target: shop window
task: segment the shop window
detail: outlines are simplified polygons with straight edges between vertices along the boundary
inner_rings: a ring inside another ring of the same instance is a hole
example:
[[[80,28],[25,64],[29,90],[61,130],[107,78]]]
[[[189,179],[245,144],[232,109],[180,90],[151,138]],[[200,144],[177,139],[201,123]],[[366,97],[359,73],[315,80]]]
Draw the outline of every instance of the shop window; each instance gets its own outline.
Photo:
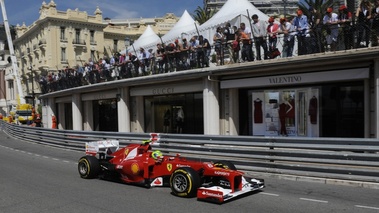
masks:
[[[203,134],[204,130],[203,123],[203,103],[201,94],[193,94],[189,94],[173,95],[163,96],[145,97],[145,132],[180,133]]]
[[[323,137],[345,137],[364,138],[364,125],[365,127],[364,118],[364,90],[363,83],[355,83],[347,85],[345,84],[328,85],[322,87],[322,100],[321,123],[322,121],[321,132]]]
[[[319,123],[311,121],[318,120],[319,112],[318,114],[319,108],[315,107],[312,116],[309,115],[310,99],[308,98],[314,96],[317,100],[318,94],[318,89],[307,88],[303,89],[288,89],[265,91],[251,91],[251,101],[252,119],[251,123],[252,131],[252,135],[260,136],[319,136]]]

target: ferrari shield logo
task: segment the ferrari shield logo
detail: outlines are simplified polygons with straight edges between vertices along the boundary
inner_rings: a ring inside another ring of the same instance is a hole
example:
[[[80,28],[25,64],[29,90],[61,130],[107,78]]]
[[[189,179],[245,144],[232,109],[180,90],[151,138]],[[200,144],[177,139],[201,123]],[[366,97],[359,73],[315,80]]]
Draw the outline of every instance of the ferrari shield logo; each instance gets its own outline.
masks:
[[[172,169],[172,164],[168,163],[170,164],[167,164],[167,170],[170,172]]]
[[[131,166],[131,171],[134,173],[132,174],[137,174],[139,171],[139,165],[137,163],[133,163]]]
[[[126,156],[127,156],[129,152],[129,149],[125,149],[125,153],[124,151],[125,155]]]

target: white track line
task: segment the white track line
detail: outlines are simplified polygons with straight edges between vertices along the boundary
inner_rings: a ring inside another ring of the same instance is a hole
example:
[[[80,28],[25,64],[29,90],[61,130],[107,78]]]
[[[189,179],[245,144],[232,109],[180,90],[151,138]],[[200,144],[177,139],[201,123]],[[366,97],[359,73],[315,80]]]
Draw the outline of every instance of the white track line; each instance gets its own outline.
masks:
[[[323,203],[328,203],[328,201],[320,200],[313,199],[303,198],[299,198],[300,200],[309,201]]]
[[[365,206],[359,205],[355,205],[355,207],[360,208],[370,209],[379,210],[379,208],[377,207]]]
[[[25,154],[31,155],[41,158],[47,159],[51,159],[55,161],[58,161],[66,163],[71,163],[71,161],[58,159],[59,158],[50,157],[34,153],[21,150],[12,148],[6,146],[0,145],[1,148],[3,148],[17,152],[19,152]],[[73,162],[77,165],[79,163],[75,162]]]
[[[260,192],[259,194],[267,195],[272,196],[280,196],[278,194],[274,194],[270,193]]]

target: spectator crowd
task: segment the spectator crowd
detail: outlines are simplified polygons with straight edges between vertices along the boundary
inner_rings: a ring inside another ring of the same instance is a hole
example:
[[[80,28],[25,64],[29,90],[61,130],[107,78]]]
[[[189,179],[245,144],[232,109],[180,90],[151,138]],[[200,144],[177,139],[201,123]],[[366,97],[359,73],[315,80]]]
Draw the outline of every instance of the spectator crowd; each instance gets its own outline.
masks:
[[[141,47],[138,51],[129,52],[125,54],[116,53],[110,56],[104,56],[97,60],[91,57],[86,63],[54,72],[50,72],[45,76],[41,76],[40,80],[41,92],[46,93],[64,89],[108,81],[191,69],[209,67],[211,62],[220,65],[258,60],[267,60],[279,57],[292,57],[296,48],[296,55],[301,55],[366,47],[379,45],[379,0],[372,5],[368,0],[362,0],[353,15],[345,5],[340,5],[337,12],[333,8],[329,8],[325,11],[318,11],[311,6],[306,16],[303,10],[298,9],[295,17],[281,18],[277,20],[273,17],[268,18],[268,22],[262,21],[255,13],[251,18],[250,23],[240,23],[239,28],[228,23],[223,27],[218,27],[212,39],[212,43],[206,38],[201,35],[194,36],[187,41],[187,38],[178,39],[169,44],[158,43],[155,50],[151,49],[147,50]]]

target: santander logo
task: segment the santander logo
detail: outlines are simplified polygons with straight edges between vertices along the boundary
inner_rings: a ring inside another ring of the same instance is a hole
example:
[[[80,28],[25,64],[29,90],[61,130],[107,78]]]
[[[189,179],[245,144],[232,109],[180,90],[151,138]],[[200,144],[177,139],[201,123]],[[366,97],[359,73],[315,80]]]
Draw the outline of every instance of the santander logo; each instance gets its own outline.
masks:
[[[215,171],[214,174],[216,175],[227,176],[231,175],[227,172],[219,171]]]
[[[207,191],[204,191],[203,190],[202,195],[206,196],[210,196],[213,197],[222,198],[222,194],[211,192]]]

